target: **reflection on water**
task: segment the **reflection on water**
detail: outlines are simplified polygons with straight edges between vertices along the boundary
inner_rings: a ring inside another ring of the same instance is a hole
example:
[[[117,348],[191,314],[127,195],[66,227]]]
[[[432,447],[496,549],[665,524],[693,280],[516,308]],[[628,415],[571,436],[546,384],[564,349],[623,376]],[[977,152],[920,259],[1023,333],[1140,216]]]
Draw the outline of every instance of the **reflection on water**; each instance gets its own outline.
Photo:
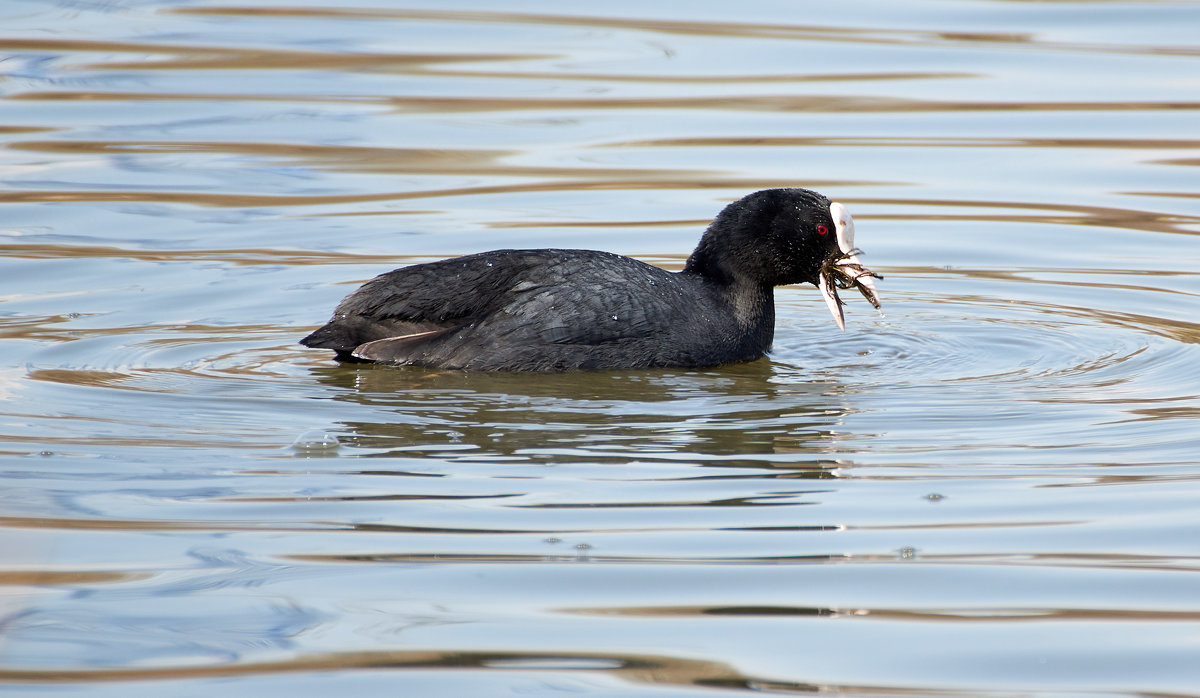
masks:
[[[502,460],[514,456],[534,462],[552,462],[570,458],[601,462],[627,462],[631,443],[636,445],[639,460],[678,459],[681,448],[694,463],[711,459],[728,466],[728,459],[755,454],[822,453],[843,408],[836,384],[815,381],[783,386],[768,383],[774,371],[766,360],[709,372],[648,372],[551,375],[532,383],[527,376],[476,374],[368,367],[319,368],[315,374],[324,384],[341,389],[334,399],[366,403],[396,414],[388,421],[347,423],[354,445],[375,449],[399,448],[400,452],[427,452],[445,457]],[[762,467],[755,458],[748,463]]]
[[[354,689],[420,695],[694,695],[751,691],[871,695],[1196,695],[1198,427],[1200,416],[1200,271],[1194,249],[1200,218],[1194,184],[1196,3],[872,3],[799,10],[757,1],[731,7],[624,3],[577,11],[532,0],[499,10],[470,2],[417,8],[143,3],[17,4],[0,9],[0,399],[0,686],[25,693],[311,695]],[[886,274],[884,316],[851,300],[845,334],[833,327],[812,287],[778,289],[776,345],[771,358],[718,369],[521,376],[341,365],[296,344],[351,288],[388,268],[503,246],[611,249],[676,270],[722,204],[757,188],[801,185],[820,189],[851,206],[870,266]]]

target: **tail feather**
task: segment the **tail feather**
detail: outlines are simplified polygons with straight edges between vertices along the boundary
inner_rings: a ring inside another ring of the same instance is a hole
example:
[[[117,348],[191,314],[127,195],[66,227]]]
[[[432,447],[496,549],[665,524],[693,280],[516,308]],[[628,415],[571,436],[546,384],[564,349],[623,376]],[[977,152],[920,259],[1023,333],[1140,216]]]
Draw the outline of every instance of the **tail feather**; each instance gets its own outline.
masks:
[[[400,336],[383,338],[361,344],[352,353],[353,357],[362,360],[390,363],[410,363],[419,357],[429,345],[433,341],[453,331],[454,327],[431,330]]]

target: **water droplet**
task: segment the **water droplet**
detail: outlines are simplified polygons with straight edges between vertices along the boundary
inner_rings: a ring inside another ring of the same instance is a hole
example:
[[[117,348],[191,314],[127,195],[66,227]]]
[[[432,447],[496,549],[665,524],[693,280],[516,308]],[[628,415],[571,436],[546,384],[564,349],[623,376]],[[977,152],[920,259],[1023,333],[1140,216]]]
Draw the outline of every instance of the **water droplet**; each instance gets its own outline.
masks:
[[[330,456],[335,454],[339,447],[338,438],[320,429],[313,429],[302,433],[293,441],[291,448],[298,456],[309,457]]]

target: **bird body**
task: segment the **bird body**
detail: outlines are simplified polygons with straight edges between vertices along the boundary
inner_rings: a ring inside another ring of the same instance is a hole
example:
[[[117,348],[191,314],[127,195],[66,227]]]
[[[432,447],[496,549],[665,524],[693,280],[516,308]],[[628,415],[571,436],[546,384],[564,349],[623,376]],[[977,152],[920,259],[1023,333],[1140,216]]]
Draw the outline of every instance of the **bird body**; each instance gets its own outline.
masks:
[[[564,249],[498,250],[397,269],[370,280],[343,300],[328,323],[300,341],[307,346],[333,349],[339,360],[491,371],[545,371],[710,366],[760,358],[770,349],[774,328],[773,287],[782,283],[817,282],[823,265],[836,256],[838,244],[830,201],[802,188],[761,191],[730,205],[716,218],[681,272],[671,272],[630,258],[606,252]]]

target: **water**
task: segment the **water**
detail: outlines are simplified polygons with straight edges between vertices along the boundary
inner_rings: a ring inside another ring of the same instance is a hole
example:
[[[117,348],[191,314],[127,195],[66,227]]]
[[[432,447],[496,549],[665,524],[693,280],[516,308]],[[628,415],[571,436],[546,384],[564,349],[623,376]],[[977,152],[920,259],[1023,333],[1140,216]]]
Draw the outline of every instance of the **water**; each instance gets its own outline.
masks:
[[[1200,696],[1200,339],[1198,2],[610,3],[588,8],[544,2],[326,5],[11,1],[0,7],[0,368],[0,685],[6,693],[103,696],[380,694],[661,696],[833,692],[860,695]],[[763,186],[814,187],[851,208],[867,264],[882,273],[883,317],[853,298],[840,334],[813,288],[779,288],[775,353],[767,360],[710,370],[521,376],[342,366],[295,343],[361,281],[396,266],[500,247],[598,247],[676,269],[722,204]]]

